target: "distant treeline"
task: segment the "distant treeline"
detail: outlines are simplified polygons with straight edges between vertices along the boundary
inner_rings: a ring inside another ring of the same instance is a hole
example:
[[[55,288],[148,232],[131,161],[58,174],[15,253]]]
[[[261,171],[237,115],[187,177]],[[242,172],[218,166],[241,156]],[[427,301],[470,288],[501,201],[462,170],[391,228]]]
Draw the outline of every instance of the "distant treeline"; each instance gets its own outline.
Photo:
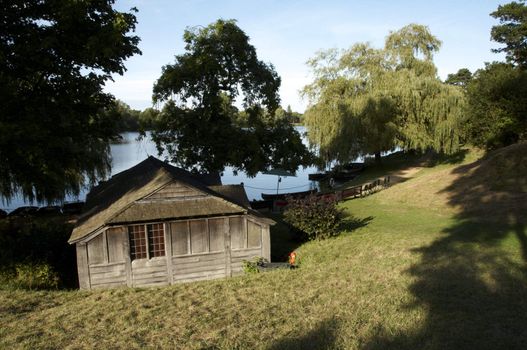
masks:
[[[279,118],[283,118],[287,119],[290,123],[294,124],[298,124],[303,123],[303,114],[301,113],[296,112],[292,111],[291,106],[289,106],[289,104],[285,110],[281,107],[279,107],[276,111],[275,115]]]
[[[105,111],[115,118],[111,119],[116,121],[116,129],[118,132],[147,130],[151,130],[159,113],[158,109],[151,108],[147,108],[142,111],[133,109],[127,104],[117,99],[115,103],[109,110]]]
[[[127,104],[117,99],[115,103],[110,109],[105,112],[113,116],[112,119],[116,121],[116,130],[119,132],[152,130],[160,111],[154,108],[149,107],[142,111],[133,109]],[[288,120],[292,124],[298,124],[303,123],[303,115],[304,114],[292,111],[291,107],[287,106],[286,110],[279,106],[275,113],[275,117]],[[239,119],[236,121],[242,126],[246,125],[245,121],[247,117],[245,111],[238,111]]]

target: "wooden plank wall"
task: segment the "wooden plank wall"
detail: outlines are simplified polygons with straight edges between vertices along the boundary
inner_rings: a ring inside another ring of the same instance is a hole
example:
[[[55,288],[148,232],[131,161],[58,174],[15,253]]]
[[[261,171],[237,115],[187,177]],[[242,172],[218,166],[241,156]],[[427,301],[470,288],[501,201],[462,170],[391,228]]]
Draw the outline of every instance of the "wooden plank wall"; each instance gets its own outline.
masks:
[[[126,260],[125,243],[128,238],[123,227],[111,228],[95,237],[86,243],[87,251],[87,257],[86,266],[89,272],[89,282],[90,288],[105,288],[123,286],[127,286]]]
[[[263,230],[261,225],[242,216],[237,217],[219,218],[174,222],[170,224],[173,244],[177,243],[173,250],[179,252],[172,260],[173,283],[224,277],[243,272],[243,260],[251,260],[256,257],[262,257],[269,259],[270,253],[264,252],[266,246],[263,242],[267,231]],[[189,249],[185,249],[188,244]]]
[[[262,255],[261,248],[255,248],[251,249],[247,249],[237,250],[231,252],[231,269],[233,275],[238,274],[243,272],[243,261],[251,260],[256,257],[261,257]]]
[[[90,274],[91,288],[104,288],[122,286],[126,286],[126,277],[125,266],[124,262],[122,263],[117,263],[105,265],[90,265]]]
[[[225,277],[225,252],[220,252],[216,253],[211,253],[198,255],[194,255],[175,257],[172,258],[173,268],[173,279],[174,283],[211,279]]]
[[[91,289],[88,263],[87,246],[85,243],[77,243],[76,245],[77,265],[79,285],[80,289]]]
[[[171,222],[165,225],[165,242],[166,256],[149,259],[141,259],[130,261],[129,240],[126,227],[110,228],[85,243],[77,243],[77,254],[80,288],[85,289],[124,286],[160,286],[174,283],[219,278],[241,273],[243,269],[243,261],[259,257],[270,258],[270,248],[269,227],[242,216]]]
[[[176,181],[167,185],[160,190],[147,197],[147,199],[160,199],[179,198],[201,196],[205,196],[205,194],[200,192],[185,185]]]
[[[132,284],[134,287],[145,286],[159,286],[168,284],[167,262],[166,257],[156,257],[158,258],[146,259],[141,259],[132,261]]]

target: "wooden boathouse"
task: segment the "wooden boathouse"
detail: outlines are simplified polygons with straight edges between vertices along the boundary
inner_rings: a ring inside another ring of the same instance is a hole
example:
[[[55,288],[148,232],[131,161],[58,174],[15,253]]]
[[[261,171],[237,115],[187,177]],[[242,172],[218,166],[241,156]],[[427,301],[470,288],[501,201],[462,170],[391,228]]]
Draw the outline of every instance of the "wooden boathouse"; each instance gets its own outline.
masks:
[[[88,195],[85,208],[72,233],[68,243],[76,245],[79,284],[81,289],[127,286],[131,287],[168,285],[180,282],[226,277],[241,272],[243,261],[258,257],[270,260],[270,227],[274,222],[251,209],[243,185],[221,185],[220,175],[196,175],[161,161],[152,156],[137,165],[114,176],[109,180],[96,186]]]

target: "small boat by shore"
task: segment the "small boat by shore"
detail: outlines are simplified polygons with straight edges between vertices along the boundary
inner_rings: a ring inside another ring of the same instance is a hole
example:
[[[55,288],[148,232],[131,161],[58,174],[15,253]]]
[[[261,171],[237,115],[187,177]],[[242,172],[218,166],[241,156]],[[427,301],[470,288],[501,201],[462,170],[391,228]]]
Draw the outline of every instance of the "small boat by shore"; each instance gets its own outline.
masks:
[[[262,193],[261,195],[263,200],[284,200],[288,197],[298,198],[302,198],[308,196],[312,194],[315,194],[319,191],[315,190],[309,190],[307,191],[298,192],[290,193],[274,194],[270,194]]]
[[[365,169],[364,163],[349,163],[344,165],[335,167],[332,170],[324,172],[309,174],[308,176],[309,180],[314,181],[321,181],[329,179],[340,182],[349,181],[353,179],[361,173]]]
[[[308,174],[308,179],[311,181],[321,181],[325,179],[329,176],[328,173],[324,172],[320,173],[318,173]]]

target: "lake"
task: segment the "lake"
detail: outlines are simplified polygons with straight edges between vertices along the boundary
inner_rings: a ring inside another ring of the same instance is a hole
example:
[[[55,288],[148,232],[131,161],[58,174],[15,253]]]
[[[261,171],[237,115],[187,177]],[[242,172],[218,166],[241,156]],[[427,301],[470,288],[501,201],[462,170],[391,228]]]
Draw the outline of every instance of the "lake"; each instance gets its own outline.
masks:
[[[155,145],[148,136],[144,139],[138,140],[139,132],[126,132],[121,134],[123,138],[123,142],[119,144],[112,144],[111,148],[112,166],[111,175],[116,174],[133,166],[150,156],[158,157]],[[259,173],[254,177],[248,177],[245,173],[239,172],[236,176],[233,172],[232,168],[226,168],[221,177],[223,184],[239,184],[243,182],[248,196],[250,200],[261,199],[261,193],[277,193],[278,176]],[[298,168],[295,177],[282,177],[279,186],[278,193],[296,192],[309,190],[317,187],[319,183],[308,180],[308,174],[316,171],[316,167]],[[11,211],[20,206],[29,205],[38,205],[38,204],[26,202],[19,196],[14,198],[8,205],[0,200],[0,208]],[[66,198],[66,201],[71,201],[84,200],[89,189],[85,189],[78,197],[72,197]],[[307,128],[298,125],[295,129],[304,135]],[[303,135],[303,141],[307,146],[307,139]]]

